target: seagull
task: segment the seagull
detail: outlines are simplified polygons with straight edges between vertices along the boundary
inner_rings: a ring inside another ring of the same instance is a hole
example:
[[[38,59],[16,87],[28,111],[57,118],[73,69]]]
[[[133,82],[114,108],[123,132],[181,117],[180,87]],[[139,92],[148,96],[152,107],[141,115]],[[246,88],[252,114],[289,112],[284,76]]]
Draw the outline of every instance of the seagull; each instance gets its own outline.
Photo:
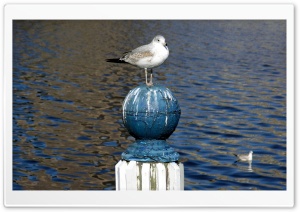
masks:
[[[249,154],[234,154],[238,159],[238,161],[252,161],[252,157],[253,151],[250,151]]]
[[[152,68],[158,67],[159,66],[166,60],[169,55],[169,50],[165,39],[162,35],[158,35],[153,38],[152,42],[146,45],[141,46],[131,51],[127,52],[125,52],[121,58],[111,59],[107,59],[106,62],[121,63],[128,63],[132,65],[136,66],[145,70],[146,85],[148,86],[152,86],[153,85],[152,78]],[[148,68],[150,71],[150,80],[148,83],[147,74]]]

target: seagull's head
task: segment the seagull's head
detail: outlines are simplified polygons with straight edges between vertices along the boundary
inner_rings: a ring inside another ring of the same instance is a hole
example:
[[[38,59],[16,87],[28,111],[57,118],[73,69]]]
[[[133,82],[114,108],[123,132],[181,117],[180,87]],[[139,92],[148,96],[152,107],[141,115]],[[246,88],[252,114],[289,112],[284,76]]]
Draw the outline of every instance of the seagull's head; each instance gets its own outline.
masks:
[[[250,155],[253,154],[253,151],[250,151],[249,153]]]
[[[167,44],[164,37],[162,35],[159,35],[155,36],[152,42],[153,44],[158,45],[156,44],[161,45],[162,45],[168,50]]]

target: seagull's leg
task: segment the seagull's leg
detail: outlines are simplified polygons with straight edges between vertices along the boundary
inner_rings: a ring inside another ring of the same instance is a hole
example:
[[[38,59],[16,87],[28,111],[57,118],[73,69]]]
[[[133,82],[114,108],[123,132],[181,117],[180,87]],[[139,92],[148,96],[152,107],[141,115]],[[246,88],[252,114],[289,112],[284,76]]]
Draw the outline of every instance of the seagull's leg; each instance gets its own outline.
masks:
[[[147,76],[147,68],[145,68],[145,75],[146,85],[148,85]]]
[[[148,86],[152,86],[153,84],[152,85],[152,80],[150,77],[150,81],[148,84],[147,73],[147,68],[145,68],[145,72],[146,84]],[[152,76],[151,75],[151,77],[152,77]]]
[[[153,85],[152,79],[152,75],[153,71],[154,70],[150,69],[150,83],[148,84]]]
[[[152,86],[153,85],[152,80],[152,69],[149,70],[151,70],[150,81],[148,84],[147,73],[147,68],[145,68],[145,72],[146,84],[148,86]]]

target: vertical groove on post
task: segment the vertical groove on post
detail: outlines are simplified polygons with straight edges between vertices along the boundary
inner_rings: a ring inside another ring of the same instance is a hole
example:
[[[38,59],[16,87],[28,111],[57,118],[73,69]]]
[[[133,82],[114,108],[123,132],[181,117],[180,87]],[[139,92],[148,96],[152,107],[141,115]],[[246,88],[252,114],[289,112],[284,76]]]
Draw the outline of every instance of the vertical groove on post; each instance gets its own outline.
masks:
[[[142,169],[143,163],[139,162],[136,163],[137,168],[136,172],[137,184],[137,190],[142,190]]]
[[[170,176],[169,163],[165,163],[166,173],[166,190],[170,190]]]
[[[147,190],[148,192],[150,189],[150,180],[151,182],[150,175],[150,163],[142,163],[142,177],[141,175],[142,183],[142,190],[145,191]]]
[[[150,166],[150,190],[157,190],[157,186],[156,179],[157,181],[156,174],[156,170],[157,172],[156,168],[156,164],[155,163],[151,163]]]

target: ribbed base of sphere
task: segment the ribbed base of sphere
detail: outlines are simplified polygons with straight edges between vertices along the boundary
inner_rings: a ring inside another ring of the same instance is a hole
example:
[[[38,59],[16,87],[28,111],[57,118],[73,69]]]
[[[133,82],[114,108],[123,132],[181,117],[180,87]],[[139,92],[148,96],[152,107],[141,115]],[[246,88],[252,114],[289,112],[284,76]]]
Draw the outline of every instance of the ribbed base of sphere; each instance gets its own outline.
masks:
[[[179,155],[178,153],[174,151],[174,149],[167,144],[166,140],[136,140],[136,142],[130,145],[125,152],[122,153],[122,159],[125,160],[129,161],[148,162],[165,162],[178,161],[179,159]]]

